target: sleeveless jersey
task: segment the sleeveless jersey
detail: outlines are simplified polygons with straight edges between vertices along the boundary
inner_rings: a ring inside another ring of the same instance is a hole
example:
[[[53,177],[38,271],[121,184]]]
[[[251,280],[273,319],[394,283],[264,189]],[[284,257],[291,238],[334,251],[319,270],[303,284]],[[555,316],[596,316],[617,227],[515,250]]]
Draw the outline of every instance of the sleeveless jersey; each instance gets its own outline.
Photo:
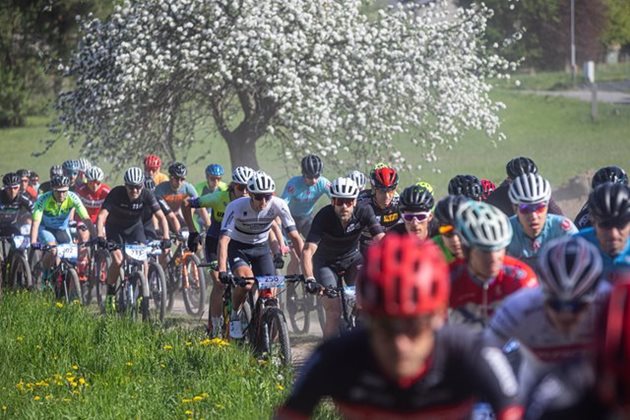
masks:
[[[272,196],[265,208],[258,212],[253,209],[251,205],[252,198],[248,197],[241,197],[229,203],[225,211],[225,215],[221,227],[221,234],[226,235],[236,241],[252,245],[265,243],[268,239],[269,231],[276,217],[280,217],[283,227],[290,232],[296,229],[294,221],[290,213],[288,206],[285,201],[278,197]]]
[[[303,176],[295,176],[288,181],[280,198],[285,200],[289,206],[291,213],[294,218],[303,218],[312,215],[316,203],[322,195],[326,195],[330,198],[330,181],[324,177],[319,177],[316,183],[310,186],[305,183]]]

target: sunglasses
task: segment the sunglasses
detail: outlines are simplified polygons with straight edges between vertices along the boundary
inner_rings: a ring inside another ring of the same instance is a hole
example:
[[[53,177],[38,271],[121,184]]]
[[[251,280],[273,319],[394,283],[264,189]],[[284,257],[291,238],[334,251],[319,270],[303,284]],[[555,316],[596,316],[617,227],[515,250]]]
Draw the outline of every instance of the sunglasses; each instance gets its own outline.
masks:
[[[616,219],[618,220],[612,219],[614,220],[598,221],[596,222],[597,226],[602,229],[611,229],[615,228],[619,230],[623,229],[627,226],[628,222],[629,221],[620,220]]]
[[[336,206],[344,206],[349,207],[353,205],[355,199],[353,198],[344,198],[334,197],[333,200],[333,204]]]
[[[127,185],[129,184],[125,185],[126,189],[131,190],[136,190],[138,191],[142,189],[143,187],[140,185]]]
[[[270,201],[272,194],[266,193],[268,194],[253,194],[252,196],[255,200],[260,201]]]
[[[57,189],[53,190],[55,193],[64,194],[68,193],[69,191],[68,189],[60,190]]]
[[[448,237],[452,237],[456,234],[455,229],[453,225],[440,225],[438,229],[439,234]]]
[[[587,302],[579,301],[566,301],[555,299],[549,299],[546,303],[554,312],[576,314],[580,312],[585,309],[588,304]]]
[[[429,212],[420,212],[416,213],[402,213],[402,216],[405,222],[411,222],[415,220],[419,222],[422,222],[428,219],[431,213]]]
[[[544,211],[547,207],[547,202],[541,202],[543,203],[531,204],[519,204],[518,206],[518,210],[521,214],[525,214],[538,213]]]
[[[410,337],[417,337],[430,326],[431,320],[430,315],[417,318],[375,318],[370,321],[372,326],[386,336],[393,338],[400,335],[404,335]]]
[[[171,176],[170,178],[176,181],[182,181],[182,182],[186,180],[186,178],[184,177]]]
[[[11,186],[7,186],[6,188],[14,190],[17,190],[21,187],[18,185],[13,185]]]
[[[65,171],[64,174],[66,176],[73,177],[78,176],[79,171]]]
[[[395,191],[396,187],[383,188],[381,187],[376,187],[375,190],[382,193],[392,192]]]

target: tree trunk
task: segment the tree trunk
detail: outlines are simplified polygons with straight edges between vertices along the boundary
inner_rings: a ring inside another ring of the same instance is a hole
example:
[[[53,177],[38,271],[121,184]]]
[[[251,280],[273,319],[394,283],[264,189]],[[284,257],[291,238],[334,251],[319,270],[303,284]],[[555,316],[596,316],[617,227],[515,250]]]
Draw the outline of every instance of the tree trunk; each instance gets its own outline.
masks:
[[[248,129],[237,129],[226,137],[224,137],[228,146],[232,168],[239,166],[247,166],[257,170],[259,167],[256,154],[256,142],[258,139],[252,130]]]

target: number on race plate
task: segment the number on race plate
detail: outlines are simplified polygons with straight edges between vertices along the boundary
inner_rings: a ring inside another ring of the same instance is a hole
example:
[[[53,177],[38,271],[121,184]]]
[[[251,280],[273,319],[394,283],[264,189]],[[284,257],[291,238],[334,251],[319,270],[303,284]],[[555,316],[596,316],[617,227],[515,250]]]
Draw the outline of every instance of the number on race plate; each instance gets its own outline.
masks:
[[[266,290],[276,288],[284,287],[285,281],[285,277],[276,275],[274,276],[256,276],[257,281],[259,290]]]
[[[148,247],[144,245],[127,245],[125,248],[125,252],[128,257],[134,260],[139,261],[146,261],[148,257]]]
[[[76,260],[78,256],[78,249],[77,245],[73,244],[57,244],[57,253],[60,258],[72,261]]]

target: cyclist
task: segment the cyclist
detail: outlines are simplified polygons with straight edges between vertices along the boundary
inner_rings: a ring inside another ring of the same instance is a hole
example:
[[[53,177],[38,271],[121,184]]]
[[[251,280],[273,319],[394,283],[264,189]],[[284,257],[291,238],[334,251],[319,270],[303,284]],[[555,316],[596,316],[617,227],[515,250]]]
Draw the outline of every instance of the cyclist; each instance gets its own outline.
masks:
[[[475,175],[457,175],[449,181],[448,188],[449,195],[462,195],[472,200],[477,201],[481,200],[483,191],[481,182]]]
[[[15,172],[20,178],[20,191],[28,195],[31,200],[37,200],[37,190],[33,188],[30,184],[30,176],[31,174],[29,170],[25,169],[20,169]]]
[[[428,182],[420,179],[414,184],[416,185],[427,190],[432,194],[434,194],[434,189],[432,185]]]
[[[26,224],[31,224],[31,219],[30,215],[33,209],[33,203],[28,196],[20,191],[20,177],[15,173],[8,173],[3,176],[3,188],[0,192],[0,236],[20,235],[22,231],[21,227]]]
[[[512,227],[506,215],[496,208],[485,203],[470,200],[460,206],[456,216],[456,230],[462,241],[464,260],[455,260],[450,265],[451,271],[450,322],[469,324],[476,328],[485,327],[494,310],[507,296],[524,287],[532,287],[536,285],[536,277],[532,269],[526,264],[512,257],[506,255],[506,249],[512,238]]]
[[[31,171],[29,178],[29,185],[37,192],[39,192],[40,183],[40,179],[39,175],[35,171]]]
[[[145,157],[143,161],[145,174],[146,177],[151,177],[157,186],[158,185],[169,180],[169,176],[159,171],[161,167],[162,162],[159,156],[152,154],[150,154]]]
[[[510,183],[509,196],[517,213],[509,219],[514,232],[512,240],[507,249],[508,254],[529,264],[533,267],[537,253],[545,243],[555,238],[576,233],[577,229],[573,224],[571,220],[563,216],[548,213],[548,207],[551,194],[551,188],[549,182],[538,174],[528,173],[517,177]]]
[[[228,187],[226,183],[221,180],[224,174],[224,169],[222,165],[214,163],[207,165],[205,170],[206,180],[198,183],[195,186],[198,196],[205,195],[214,192],[218,190],[226,191]]]
[[[434,204],[433,194],[425,188],[416,185],[412,185],[404,189],[400,196],[399,207],[403,223],[396,225],[389,230],[389,232],[395,232],[400,234],[409,233],[414,235],[423,240],[431,237],[432,233],[437,230],[432,211]]]
[[[227,205],[222,223],[217,249],[219,278],[223,283],[227,278],[228,259],[230,268],[237,277],[251,277],[255,275],[270,275],[275,274],[275,268],[270,248],[268,242],[269,232],[276,218],[280,218],[283,226],[297,251],[301,253],[303,245],[302,239],[297,231],[295,224],[285,201],[273,195],[275,191],[275,183],[271,177],[262,171],[258,171],[249,178],[247,185],[249,196],[236,199]],[[249,288],[236,287],[233,294],[233,309],[230,322],[230,334],[232,338],[242,338],[242,327],[240,322],[239,313],[245,300]]]
[[[592,189],[594,189],[598,186],[606,182],[619,183],[626,185],[628,185],[628,177],[625,171],[621,168],[617,166],[608,166],[599,169],[593,176],[591,184]],[[583,205],[583,206],[574,220],[574,223],[579,230],[593,226],[588,209],[588,202]]]
[[[487,339],[501,348],[511,339],[517,339],[522,349],[523,359],[519,371],[520,394],[525,395],[538,380],[555,366],[578,356],[585,351],[590,351],[596,337],[597,322],[607,301],[610,290],[610,283],[600,280],[602,272],[602,262],[598,250],[584,239],[573,236],[567,236],[548,242],[538,256],[539,286],[520,290],[507,297],[492,319],[486,332]]]
[[[461,205],[470,199],[462,195],[448,195],[440,200],[435,207],[434,216],[438,223],[438,235],[434,235],[432,239],[440,248],[444,254],[446,259],[449,264],[456,259],[463,259],[464,255],[460,237],[455,229],[455,216]]]
[[[211,266],[211,276],[213,280],[213,285],[210,295],[210,309],[207,329],[209,334],[213,336],[220,336],[222,323],[222,297],[225,286],[219,281],[217,251],[218,243],[221,231],[221,226],[228,204],[234,200],[248,195],[247,184],[250,177],[254,174],[254,170],[245,166],[237,166],[232,173],[232,181],[226,190],[218,190],[197,198],[188,198],[187,205],[183,209],[184,218],[188,225],[190,232],[188,247],[195,253],[196,242],[199,235],[193,225],[191,209],[203,207],[212,209],[211,216],[211,223],[206,233],[205,240],[205,254],[206,260]]]
[[[67,160],[62,163],[63,175],[69,179],[69,186],[71,191],[74,191],[77,186],[77,181],[79,174],[79,160]]]
[[[158,220],[153,214],[152,209],[144,206],[142,219],[143,221],[145,236],[148,242],[149,241],[157,240],[159,237],[158,232],[160,228]],[[156,201],[158,202],[160,208],[167,219],[169,226],[173,232],[180,232],[181,226],[178,218],[168,205],[164,199],[160,197],[156,197]],[[144,177],[144,188],[153,193],[156,187],[152,177]],[[159,257],[163,260],[164,254]]]
[[[167,220],[152,192],[143,188],[144,184],[144,174],[142,169],[138,167],[131,167],[124,173],[124,186],[117,186],[112,189],[105,199],[97,218],[97,236],[99,245],[103,247],[107,244],[105,238],[120,245],[124,243],[146,243],[146,237],[144,232],[143,215],[145,207],[151,209],[152,214],[158,218],[162,233],[162,249],[169,249],[171,245]],[[112,297],[115,293],[115,284],[120,272],[123,259],[122,251],[118,249],[111,252],[111,264],[108,270],[107,279],[108,288],[107,295]],[[148,304],[148,300],[143,299],[142,305]]]
[[[613,280],[610,276],[614,270],[630,269],[630,187],[623,184],[607,182],[597,187],[590,193],[588,201],[589,211],[594,223],[594,227],[584,229],[577,234],[593,244],[599,249],[604,265],[604,275],[608,280]]]
[[[496,189],[496,186],[491,180],[483,178],[479,181],[481,182],[482,190],[482,201],[486,201],[490,194]]]
[[[392,167],[383,165],[373,170],[370,175],[370,181],[373,189],[362,191],[357,200],[359,206],[367,206],[371,207],[380,225],[387,231],[395,225],[401,222],[398,206],[399,202],[399,197],[396,191],[399,181],[399,176],[396,170]],[[373,238],[370,229],[364,229],[360,238],[360,249],[363,253]]]
[[[368,229],[374,240],[380,240],[384,234],[384,230],[378,221],[371,206],[357,206],[357,199],[359,190],[356,184],[349,178],[342,177],[334,180],[331,186],[331,205],[325,206],[316,214],[310,231],[307,236],[302,255],[302,272],[306,278],[308,289],[313,290],[315,281],[324,287],[331,288],[338,287],[338,275],[343,271],[346,282],[351,285],[354,283],[358,268],[362,261],[362,257],[359,251],[359,238],[363,229]],[[322,332],[325,338],[337,335],[339,330],[339,322],[341,314],[341,307],[339,299],[331,299],[324,296],[322,302],[326,315],[326,322]]]
[[[488,197],[485,201],[490,204],[498,208],[510,217],[515,214],[515,210],[508,196],[509,188],[512,181],[517,177],[523,174],[529,173],[538,174],[538,168],[532,159],[525,157],[515,157],[508,162],[506,166],[507,177]],[[549,200],[549,213],[563,215],[562,211],[551,197]]]
[[[102,169],[96,166],[92,166],[85,172],[86,182],[77,187],[76,193],[81,199],[88,212],[93,223],[95,224],[97,216],[106,197],[109,193],[111,189],[107,184],[103,183],[104,175]]]
[[[85,158],[80,158],[79,160],[78,158],[79,170],[79,174],[77,178],[77,187],[87,182],[86,178],[86,174],[88,170],[92,167],[92,164]]]
[[[356,184],[360,192],[364,191],[367,181],[367,179],[364,173],[360,171],[356,170],[351,170],[346,176],[346,177],[352,179]]]
[[[63,176],[63,170],[61,165],[52,165],[49,171],[49,176],[51,180],[54,176]],[[51,191],[50,183],[50,179],[40,185],[39,188],[39,194],[42,194]]]
[[[444,325],[449,293],[448,269],[440,250],[430,241],[422,241],[411,235],[393,234],[370,246],[366,254],[365,264],[357,281],[357,301],[366,315],[366,327],[321,344],[306,363],[289,396],[276,413],[276,419],[296,419],[309,418],[322,398],[331,397],[343,418],[372,418],[387,419],[420,418],[469,418],[475,400],[482,399],[489,401],[498,419],[521,419],[522,409],[515,400],[518,390],[516,379],[501,351],[483,343],[480,336],[460,326]]]

